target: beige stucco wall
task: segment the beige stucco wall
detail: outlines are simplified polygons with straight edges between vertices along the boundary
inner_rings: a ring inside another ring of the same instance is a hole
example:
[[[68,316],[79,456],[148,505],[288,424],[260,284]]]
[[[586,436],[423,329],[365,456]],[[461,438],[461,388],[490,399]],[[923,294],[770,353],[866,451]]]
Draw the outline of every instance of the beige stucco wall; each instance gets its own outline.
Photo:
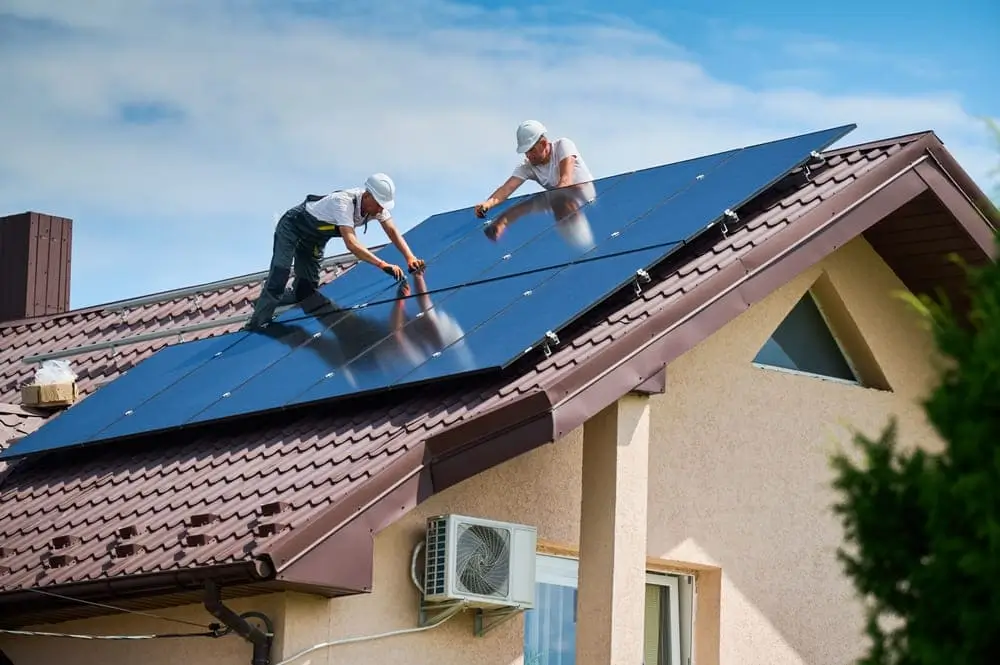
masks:
[[[650,452],[649,555],[721,565],[724,570],[722,606],[722,662],[727,665],[845,665],[859,649],[859,613],[833,556],[842,532],[828,509],[832,500],[826,454],[842,420],[875,434],[891,412],[900,416],[903,438],[930,443],[932,439],[914,402],[926,389],[930,345],[905,307],[888,296],[902,285],[863,240],[854,241],[756,306],[669,366],[667,394],[654,398]],[[581,428],[556,444],[529,453],[432,498],[376,538],[375,592],[367,596],[331,601],[297,594],[235,602],[233,606],[269,611],[281,630],[274,661],[326,640],[412,628],[416,622],[417,594],[409,578],[410,552],[430,514],[453,512],[536,524],[540,538],[575,546],[579,535]],[[760,346],[821,271],[825,271],[867,340],[894,392],[882,392],[753,367],[750,363]],[[296,661],[302,664],[399,661],[412,664],[520,663],[523,621],[516,618],[485,638],[473,638],[471,617],[461,617],[432,631],[322,649]],[[238,640],[108,644],[0,637],[0,643],[17,664],[56,662],[58,653],[77,663],[207,663],[225,665],[249,662],[249,647]],[[90,632],[151,630],[143,619],[81,621],[58,629]],[[188,608],[185,615],[207,620],[203,611]]]

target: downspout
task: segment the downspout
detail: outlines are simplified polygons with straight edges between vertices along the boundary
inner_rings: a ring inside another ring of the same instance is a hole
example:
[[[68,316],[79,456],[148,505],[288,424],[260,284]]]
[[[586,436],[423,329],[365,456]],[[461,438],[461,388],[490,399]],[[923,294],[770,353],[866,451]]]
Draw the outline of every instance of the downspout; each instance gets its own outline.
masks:
[[[242,614],[238,614],[223,604],[219,588],[212,579],[205,581],[205,594],[204,605],[207,611],[234,632],[250,642],[253,647],[251,665],[270,665],[274,629],[273,624],[267,615],[259,612],[246,612]],[[267,633],[263,632],[246,621],[246,617],[259,618],[265,623]]]

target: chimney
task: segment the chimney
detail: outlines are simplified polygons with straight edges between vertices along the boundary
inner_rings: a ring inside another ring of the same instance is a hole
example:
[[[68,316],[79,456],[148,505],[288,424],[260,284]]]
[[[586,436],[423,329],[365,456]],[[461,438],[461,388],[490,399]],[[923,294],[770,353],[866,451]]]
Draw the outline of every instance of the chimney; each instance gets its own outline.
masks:
[[[69,310],[72,220],[30,211],[0,218],[0,322],[63,312]]]

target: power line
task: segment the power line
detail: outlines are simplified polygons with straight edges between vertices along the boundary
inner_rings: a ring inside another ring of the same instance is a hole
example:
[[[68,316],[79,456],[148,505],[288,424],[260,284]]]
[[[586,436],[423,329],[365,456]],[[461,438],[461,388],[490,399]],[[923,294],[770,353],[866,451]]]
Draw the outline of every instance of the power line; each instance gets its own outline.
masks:
[[[215,630],[198,633],[173,633],[129,635],[96,635],[33,631],[9,629],[0,629],[0,634],[36,637],[49,637],[91,640],[105,640],[116,641],[162,639],[171,638],[204,637],[218,638],[229,634],[229,630]]]
[[[218,631],[217,624],[207,625],[203,623],[198,623],[182,619],[173,618],[135,610],[131,610],[111,605],[67,596],[35,588],[30,588],[29,590],[35,593],[68,601],[134,615],[157,619],[214,631]]]

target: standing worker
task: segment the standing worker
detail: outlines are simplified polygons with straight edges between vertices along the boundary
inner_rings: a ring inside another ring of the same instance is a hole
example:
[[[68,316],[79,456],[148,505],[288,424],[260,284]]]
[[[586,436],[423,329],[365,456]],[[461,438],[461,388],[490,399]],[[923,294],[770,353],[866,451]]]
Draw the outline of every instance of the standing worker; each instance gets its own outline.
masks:
[[[560,138],[550,141],[546,135],[547,129],[538,121],[528,120],[520,124],[516,131],[517,153],[525,155],[525,160],[515,168],[512,174],[489,198],[475,206],[475,214],[482,219],[492,207],[500,204],[513,194],[527,180],[534,180],[547,190],[583,183],[591,183],[585,198],[592,201],[597,195],[593,191],[592,176],[573,141],[568,138]]]
[[[366,179],[364,186],[335,191],[326,195],[308,195],[304,201],[285,212],[275,228],[273,252],[268,274],[245,330],[260,329],[270,321],[277,306],[302,302],[317,291],[319,280],[320,264],[327,242],[334,237],[342,238],[347,249],[360,260],[372,264],[398,281],[405,279],[401,268],[377,258],[357,237],[355,228],[360,225],[366,229],[369,221],[377,218],[390,240],[405,258],[409,271],[414,272],[424,268],[424,262],[413,255],[405,240],[395,227],[390,212],[394,206],[395,186],[391,178],[383,173],[376,173]],[[294,259],[296,277],[292,291],[284,292]]]

